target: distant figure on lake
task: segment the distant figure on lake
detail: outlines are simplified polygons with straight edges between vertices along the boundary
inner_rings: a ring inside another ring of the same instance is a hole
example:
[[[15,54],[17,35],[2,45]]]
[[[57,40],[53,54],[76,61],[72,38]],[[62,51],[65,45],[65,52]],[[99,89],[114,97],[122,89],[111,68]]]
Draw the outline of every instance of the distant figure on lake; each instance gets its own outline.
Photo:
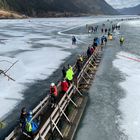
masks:
[[[72,45],[76,45],[76,41],[77,41],[74,35],[72,38]]]
[[[124,37],[121,36],[120,41],[120,45],[121,47],[124,43],[124,39],[125,41]]]
[[[101,45],[105,45],[106,46],[107,41],[107,37],[103,35],[101,38]]]

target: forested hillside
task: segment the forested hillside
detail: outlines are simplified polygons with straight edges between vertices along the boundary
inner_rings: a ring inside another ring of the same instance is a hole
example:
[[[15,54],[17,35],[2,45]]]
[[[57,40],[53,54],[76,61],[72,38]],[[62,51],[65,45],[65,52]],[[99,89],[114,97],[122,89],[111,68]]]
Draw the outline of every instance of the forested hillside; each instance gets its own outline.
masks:
[[[30,16],[37,16],[41,17],[42,16],[46,16],[50,14],[62,13],[81,14],[117,14],[117,11],[115,10],[110,6],[103,0],[0,0],[0,8],[3,9],[9,10],[16,11],[23,14]]]

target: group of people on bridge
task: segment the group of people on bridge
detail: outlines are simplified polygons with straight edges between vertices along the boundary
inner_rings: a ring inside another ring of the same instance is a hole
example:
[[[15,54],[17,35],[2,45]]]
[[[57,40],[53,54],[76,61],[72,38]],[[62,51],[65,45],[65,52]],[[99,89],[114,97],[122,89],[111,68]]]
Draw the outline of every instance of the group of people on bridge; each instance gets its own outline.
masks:
[[[102,43],[101,42],[103,43],[104,38],[100,38],[96,37],[93,39],[93,44],[87,49],[86,56],[80,55],[78,55],[75,65],[75,69],[74,71],[72,66],[68,64],[68,66],[66,69],[65,65],[62,70],[62,74],[63,78],[60,84],[61,89],[59,91],[57,85],[55,83],[51,83],[50,86],[50,94],[49,92],[50,100],[50,108],[55,108],[60,100],[63,96],[68,90],[69,88],[75,81],[74,79],[76,79],[78,75],[81,71],[84,64],[88,59],[94,52],[97,46],[98,46]],[[26,133],[30,135],[31,136],[37,133],[40,127],[41,121],[40,117],[36,119],[33,119],[33,115],[32,111],[27,111],[27,110],[24,106],[21,111],[20,118],[20,126],[21,128],[23,133]],[[100,41],[101,40],[103,41]]]

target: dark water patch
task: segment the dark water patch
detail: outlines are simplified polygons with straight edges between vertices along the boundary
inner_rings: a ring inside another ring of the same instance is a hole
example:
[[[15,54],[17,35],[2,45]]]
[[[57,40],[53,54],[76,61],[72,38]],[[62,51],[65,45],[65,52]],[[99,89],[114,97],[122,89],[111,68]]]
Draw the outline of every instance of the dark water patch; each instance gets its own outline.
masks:
[[[15,36],[3,33],[3,31],[1,31],[0,35],[3,37],[7,38],[8,41],[8,38],[16,37],[18,36]]]
[[[19,101],[19,98],[3,98],[7,100]],[[21,98],[21,100],[22,100],[22,99]]]
[[[37,48],[35,49],[44,48],[51,48],[49,47],[54,48],[58,48],[64,51],[71,52],[73,52],[71,48],[65,48],[60,46],[54,45],[47,43],[48,44],[39,43],[36,43],[30,47],[33,48]]]
[[[31,38],[30,41],[35,44],[35,42],[40,41],[44,41],[52,39],[51,38],[50,36],[48,39],[48,35],[46,38],[42,37],[43,38]]]
[[[25,52],[30,52],[35,50],[21,50],[19,49],[15,51],[10,51],[5,54],[6,53],[0,53],[1,56],[6,56],[11,58],[15,58],[15,56],[21,54]]]

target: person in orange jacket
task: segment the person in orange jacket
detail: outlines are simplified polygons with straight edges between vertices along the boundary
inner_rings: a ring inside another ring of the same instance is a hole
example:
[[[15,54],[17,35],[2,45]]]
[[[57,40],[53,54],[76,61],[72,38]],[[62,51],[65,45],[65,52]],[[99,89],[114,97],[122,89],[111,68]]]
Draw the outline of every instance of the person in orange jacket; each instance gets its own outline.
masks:
[[[51,101],[52,107],[55,107],[56,106],[57,96],[58,98],[58,93],[56,85],[53,83],[51,83],[50,87],[50,91]]]

